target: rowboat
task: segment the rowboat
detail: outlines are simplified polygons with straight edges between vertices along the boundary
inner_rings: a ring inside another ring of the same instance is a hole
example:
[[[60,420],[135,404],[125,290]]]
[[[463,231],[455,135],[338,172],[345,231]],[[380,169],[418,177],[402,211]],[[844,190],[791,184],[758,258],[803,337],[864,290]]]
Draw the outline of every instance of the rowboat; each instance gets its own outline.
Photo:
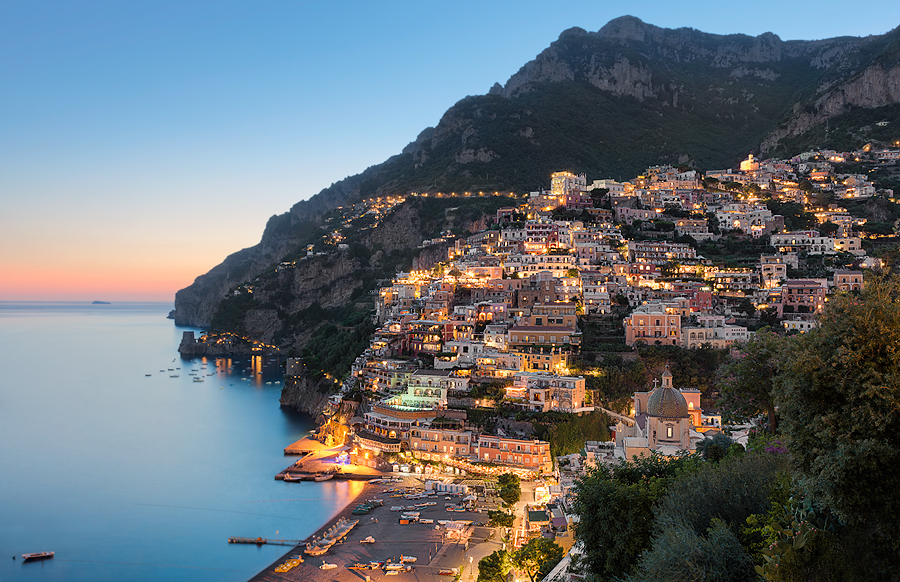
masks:
[[[38,560],[53,558],[55,552],[51,551],[43,551],[45,552],[29,553],[23,554],[22,557],[25,561]]]

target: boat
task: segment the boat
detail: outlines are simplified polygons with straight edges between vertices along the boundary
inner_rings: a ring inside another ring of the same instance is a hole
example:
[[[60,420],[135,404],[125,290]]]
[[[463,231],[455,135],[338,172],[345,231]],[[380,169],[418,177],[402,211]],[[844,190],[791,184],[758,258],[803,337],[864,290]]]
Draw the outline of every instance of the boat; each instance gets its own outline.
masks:
[[[417,557],[413,556],[407,556],[401,555],[400,558],[400,562],[405,564],[414,563],[417,561]]]
[[[426,524],[433,524],[434,522],[434,520],[429,518],[430,519],[423,519],[419,520],[419,523]]]
[[[445,568],[439,570],[439,575],[455,576],[457,572],[455,568]]]
[[[53,558],[55,553],[52,551],[46,551],[42,552],[32,553],[27,553],[22,555],[23,560],[27,561],[48,559]]]
[[[321,474],[315,476],[314,479],[316,482],[320,482],[332,479],[334,476],[334,474]]]
[[[304,550],[306,554],[316,557],[319,556],[324,555],[333,544],[324,544],[319,543],[315,544],[307,544],[306,550]]]
[[[289,571],[303,562],[302,558],[298,559],[297,558],[293,558],[281,564],[274,569],[277,572],[283,573]]]
[[[323,561],[322,565],[319,566],[320,569],[325,570],[336,569],[337,565],[333,563],[328,563],[324,561]]]
[[[302,475],[292,475],[288,473],[285,473],[283,477],[283,481],[290,482],[299,482],[305,479],[303,477]]]
[[[359,541],[361,542],[360,543],[372,544],[376,543],[374,537],[370,536],[369,536]]]
[[[205,380],[203,378],[195,377],[193,378],[193,382],[204,382]]]

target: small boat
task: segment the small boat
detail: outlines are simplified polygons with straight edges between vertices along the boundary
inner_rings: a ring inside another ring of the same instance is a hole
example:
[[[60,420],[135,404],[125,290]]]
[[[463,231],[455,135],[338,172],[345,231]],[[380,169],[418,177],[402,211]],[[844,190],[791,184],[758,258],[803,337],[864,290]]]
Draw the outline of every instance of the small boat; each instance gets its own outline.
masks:
[[[146,377],[150,377],[152,375],[150,374],[145,374]]]
[[[411,563],[415,563],[418,559],[414,556],[407,556],[401,555],[400,558],[400,562],[406,564]]]
[[[321,474],[315,476],[314,479],[316,482],[320,482],[332,479],[335,476],[332,474]]]
[[[31,553],[27,553],[22,555],[23,560],[27,561],[49,559],[54,557],[54,551],[45,551],[43,552]]]
[[[374,544],[376,542],[375,541],[374,537],[370,536],[369,536],[359,541],[361,542],[360,543],[370,544]]]
[[[204,382],[205,380],[203,378],[195,377],[193,378],[193,382]]]
[[[423,519],[419,520],[419,523],[426,524],[433,524],[434,522],[434,520],[429,518],[430,519]]]
[[[457,572],[455,568],[445,568],[439,570],[439,575],[455,576]]]
[[[303,480],[303,476],[296,475],[292,475],[288,473],[285,473],[283,477],[283,481],[288,482],[299,482]]]
[[[389,570],[384,574],[387,576],[394,576],[399,575],[400,572],[397,570]]]
[[[320,569],[325,570],[336,569],[337,565],[333,563],[328,563],[324,561],[323,562],[321,566],[319,566]]]

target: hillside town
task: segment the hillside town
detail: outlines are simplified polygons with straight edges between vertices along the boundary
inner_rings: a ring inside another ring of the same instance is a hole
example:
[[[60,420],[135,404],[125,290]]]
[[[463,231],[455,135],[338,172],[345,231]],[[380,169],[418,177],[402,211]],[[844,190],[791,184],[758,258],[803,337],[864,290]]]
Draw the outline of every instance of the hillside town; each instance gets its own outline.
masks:
[[[880,267],[880,260],[867,254],[868,243],[883,235],[842,206],[878,196],[893,200],[893,191],[878,191],[865,175],[836,173],[832,164],[866,155],[891,164],[900,157],[899,150],[849,152],[815,151],[787,160],[756,160],[751,154],[738,168],[706,172],[669,166],[653,167],[632,181],[596,180],[564,171],[552,174],[550,191],[531,192],[519,206],[498,208],[489,229],[462,237],[449,232],[420,246],[446,249],[431,269],[400,273],[374,294],[376,332],[330,402],[334,414],[350,399],[366,403],[344,426],[329,418],[318,434],[325,444],[349,444],[352,464],[471,484],[511,473],[522,479],[532,496],[518,511],[513,548],[541,535],[572,547],[567,506],[575,480],[590,467],[653,454],[678,456],[722,431],[746,445],[749,426],[724,426],[714,401],[693,386],[675,386],[668,366],[623,406],[599,401],[586,384],[584,355],[607,351],[625,354],[643,346],[727,349],[752,337],[758,328],[778,328],[782,334],[804,333],[817,325],[816,318],[833,295],[863,290],[866,270]],[[515,421],[491,423],[492,431],[471,420],[476,410],[493,410],[499,402],[524,413],[602,414],[608,425],[609,440],[585,440],[579,452],[554,458],[550,443],[536,438]],[[350,210],[380,219],[404,198],[371,201]],[[585,340],[584,322],[602,322],[606,335]],[[302,359],[288,360],[287,376],[304,374]],[[326,241],[346,251],[338,229]],[[788,228],[806,219],[802,229]]]

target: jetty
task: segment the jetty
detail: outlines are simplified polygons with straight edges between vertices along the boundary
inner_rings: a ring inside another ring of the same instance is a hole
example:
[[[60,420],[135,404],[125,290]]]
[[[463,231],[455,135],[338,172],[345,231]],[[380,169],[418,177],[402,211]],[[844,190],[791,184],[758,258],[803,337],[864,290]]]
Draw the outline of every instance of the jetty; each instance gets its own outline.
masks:
[[[267,544],[272,545],[295,546],[300,544],[303,540],[272,539],[259,537],[255,538],[235,537],[229,537],[228,543],[253,544],[258,545],[265,545]]]

